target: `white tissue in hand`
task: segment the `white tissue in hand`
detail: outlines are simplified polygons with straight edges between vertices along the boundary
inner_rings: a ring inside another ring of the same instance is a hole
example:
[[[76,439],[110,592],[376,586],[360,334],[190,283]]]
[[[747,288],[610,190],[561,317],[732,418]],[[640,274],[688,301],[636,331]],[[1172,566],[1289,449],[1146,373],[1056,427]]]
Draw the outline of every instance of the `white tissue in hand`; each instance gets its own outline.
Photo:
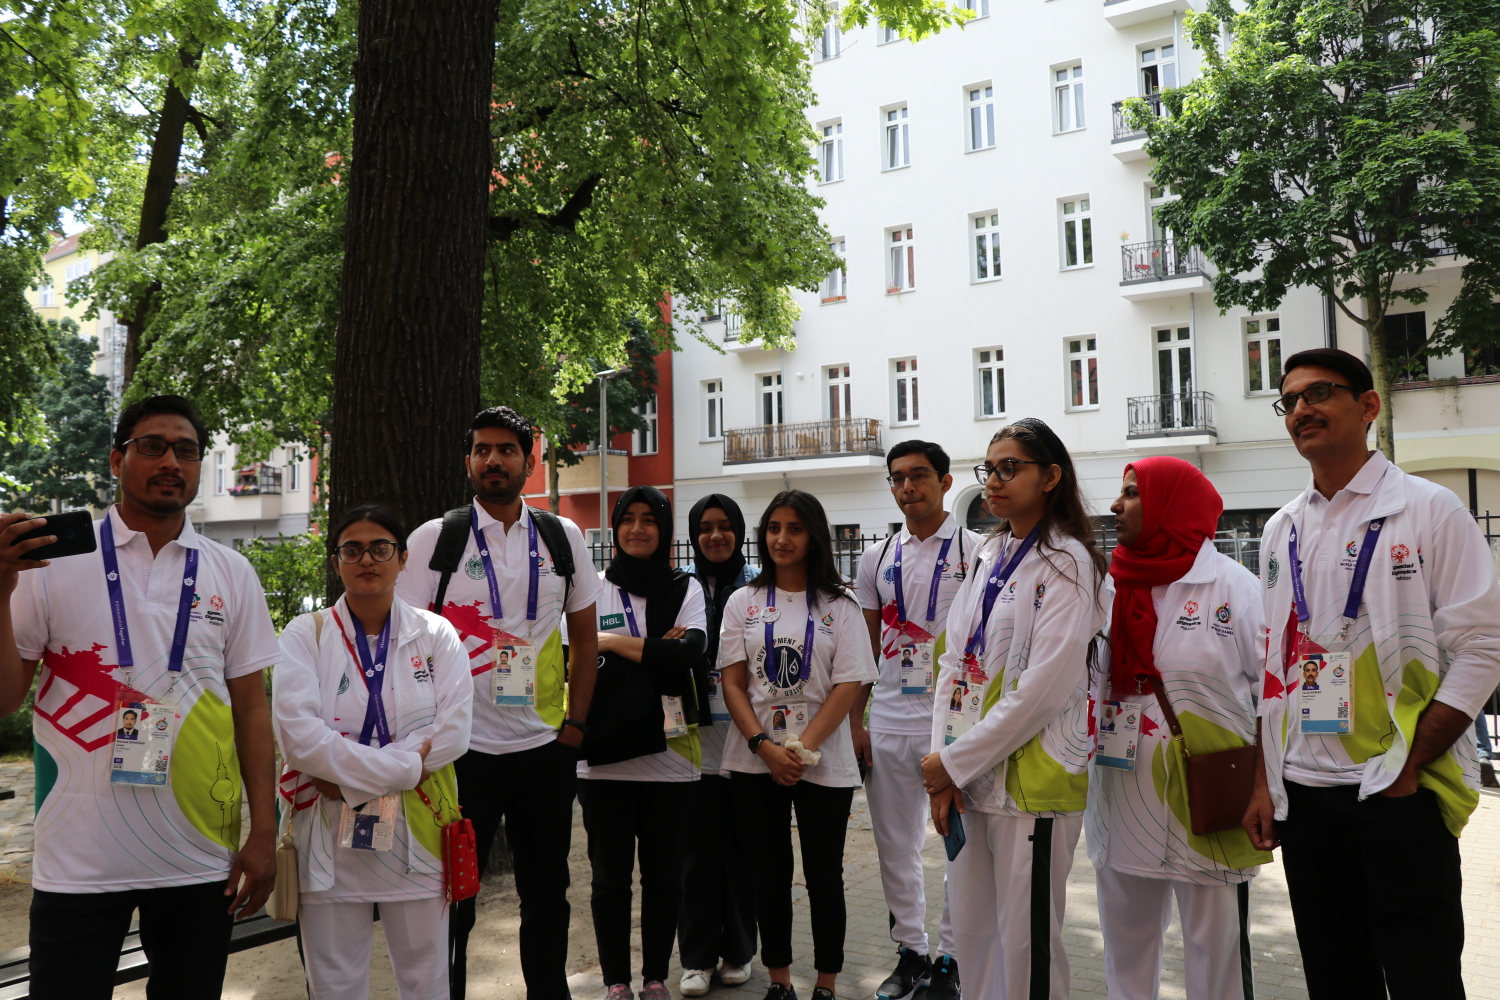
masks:
[[[815,766],[820,763],[822,755],[820,751],[806,749],[798,738],[786,741],[785,748],[794,752],[803,763],[808,766]]]

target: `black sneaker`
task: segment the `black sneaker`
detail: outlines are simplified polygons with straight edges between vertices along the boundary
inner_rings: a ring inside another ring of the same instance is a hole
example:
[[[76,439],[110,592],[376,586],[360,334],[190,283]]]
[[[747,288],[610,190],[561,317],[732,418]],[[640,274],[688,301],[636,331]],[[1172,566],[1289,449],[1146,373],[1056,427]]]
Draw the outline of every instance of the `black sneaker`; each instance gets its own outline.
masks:
[[[929,986],[926,993],[926,1000],[960,1000],[961,996],[960,978],[956,961],[952,956],[944,955],[932,966]]]
[[[915,994],[917,990],[927,985],[931,970],[930,960],[924,955],[920,955],[908,948],[902,947],[899,951],[899,960],[897,966],[877,990],[876,1000],[907,1000]]]
[[[797,1000],[797,995],[793,986],[785,986],[773,982],[770,986],[766,995],[765,1000]]]
[[[815,987],[812,996],[813,1000],[835,1000],[835,995],[832,990],[822,987]]]

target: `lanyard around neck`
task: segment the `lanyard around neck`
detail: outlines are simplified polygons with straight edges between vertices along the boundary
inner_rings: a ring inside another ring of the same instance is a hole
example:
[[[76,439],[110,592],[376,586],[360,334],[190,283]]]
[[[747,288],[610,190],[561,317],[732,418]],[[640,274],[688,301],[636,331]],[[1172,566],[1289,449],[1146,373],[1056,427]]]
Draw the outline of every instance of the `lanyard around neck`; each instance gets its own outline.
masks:
[[[929,624],[935,621],[937,614],[937,605],[940,585],[947,555],[952,544],[953,537],[944,540],[937,557],[929,589],[926,620]],[[902,541],[898,535],[895,550],[893,569],[895,596],[898,624],[904,624],[908,621],[906,610],[902,575],[903,557]]]
[[[476,504],[471,510],[471,531],[482,562],[488,586],[491,608],[491,618],[502,621],[504,617],[498,582],[486,540],[479,527]],[[537,618],[539,579],[539,561],[538,538],[534,520],[527,515],[528,545],[528,592],[526,610],[527,623],[533,623]]]
[[[987,648],[986,627],[998,594],[1038,538],[1039,524],[1024,540],[1010,559],[1002,565],[1006,553],[1002,551],[996,561],[994,570],[987,580],[983,596],[981,619],[965,648],[966,655],[982,656]]]
[[[640,635],[631,599],[629,594],[621,588],[617,588],[622,601],[624,615],[632,637],[640,638]]]
[[[1357,558],[1350,590],[1343,611],[1343,621],[1339,637],[1346,638],[1352,624],[1356,621],[1377,539],[1383,527],[1384,517],[1369,521]],[[1299,629],[1304,635],[1309,632],[1310,611],[1306,601],[1299,552],[1297,526],[1293,523],[1290,530],[1289,553],[1292,582]]]
[[[111,515],[107,512],[101,527],[101,547],[110,607],[114,627],[119,666],[128,672],[133,668],[133,656],[113,533]],[[194,598],[199,549],[184,546],[186,555],[175,626],[167,666],[169,672],[176,673],[181,671],[185,655],[185,646]]]
[[[388,651],[390,633],[395,612],[393,606],[377,638],[376,649],[372,657],[364,628],[351,609],[349,613],[354,633],[354,640],[352,644],[345,632],[345,640],[366,687],[368,697],[365,717],[359,739],[360,744],[368,744],[373,733],[378,736],[380,747],[392,742],[383,701],[383,682]],[[343,634],[344,628],[335,611],[334,616]]]
[[[808,603],[808,614],[803,649],[803,658],[804,670],[810,674],[815,634],[814,606],[810,590],[806,595]],[[775,647],[774,621],[765,621],[765,649],[768,663]],[[770,585],[767,592],[767,609],[775,611],[775,586]]]

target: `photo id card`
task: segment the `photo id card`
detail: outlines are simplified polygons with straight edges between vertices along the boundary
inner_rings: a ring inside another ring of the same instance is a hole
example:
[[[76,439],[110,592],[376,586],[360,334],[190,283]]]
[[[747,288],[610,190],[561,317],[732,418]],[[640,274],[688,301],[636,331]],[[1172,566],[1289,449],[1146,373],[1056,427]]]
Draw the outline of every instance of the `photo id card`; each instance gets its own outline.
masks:
[[[137,693],[122,693],[116,700],[114,719],[115,729],[111,761],[110,782],[151,787],[164,787],[168,784],[169,770],[175,738],[180,721],[177,712],[178,704],[175,699],[151,700]]]
[[[731,717],[724,702],[721,671],[711,669],[708,673],[708,699],[710,711],[710,717],[713,722],[731,721]]]
[[[1336,652],[1306,653],[1298,659],[1292,680],[1296,691],[1301,733],[1347,735],[1353,732],[1352,695],[1353,660],[1350,652]]]
[[[536,649],[521,638],[502,632],[497,632],[493,639],[491,681],[493,704],[502,707],[530,707],[535,705]]]
[[[773,742],[783,747],[788,740],[801,737],[809,718],[806,702],[772,705],[770,734]]]
[[[662,700],[664,719],[664,735],[668,738],[674,738],[688,735],[689,730],[685,718],[682,699],[677,696],[670,696],[662,695]]]
[[[936,640],[931,638],[921,640],[903,637],[893,654],[899,663],[900,688],[902,694],[929,694],[933,692]]]
[[[1095,762],[1101,766],[1133,771],[1138,758],[1138,742],[1142,707],[1139,703],[1107,701],[1102,704],[1095,750]]]
[[[341,802],[340,847],[371,851],[389,851],[393,850],[395,826],[399,807],[400,792],[376,798],[355,809],[350,807],[347,802]]]
[[[945,745],[953,743],[981,720],[986,683],[971,679],[955,679],[949,692],[947,718],[945,733]]]

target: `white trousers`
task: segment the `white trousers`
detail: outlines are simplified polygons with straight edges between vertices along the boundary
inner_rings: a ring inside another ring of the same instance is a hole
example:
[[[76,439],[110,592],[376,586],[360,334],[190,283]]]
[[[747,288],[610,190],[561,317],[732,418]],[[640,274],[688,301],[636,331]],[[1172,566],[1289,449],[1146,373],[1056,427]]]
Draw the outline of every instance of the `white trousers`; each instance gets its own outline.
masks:
[[[1082,815],[1042,819],[982,813],[971,808],[963,817],[967,843],[949,869],[951,900],[958,960],[965,1000],[1065,1000],[1069,994],[1070,970],[1062,936],[1066,896],[1066,883],[1083,823]]]
[[[298,916],[305,957],[305,967],[312,1000],[365,1000],[369,997],[374,907],[373,903],[320,903],[300,906]],[[448,968],[448,906],[442,897],[379,904],[380,916],[401,1000],[447,1000],[450,994]]]
[[[900,735],[870,733],[873,761],[866,779],[867,796],[879,860],[885,901],[894,921],[891,937],[902,946],[924,955],[930,955],[926,921],[927,908],[922,850],[929,826],[930,806],[922,781],[920,761],[930,751],[931,735]],[[939,955],[955,955],[946,871],[944,877],[944,905],[939,931]]]
[[[1184,940],[1184,964],[1187,1000],[1249,1000],[1254,995],[1247,926],[1248,882],[1237,885],[1206,885],[1126,874],[1106,866],[1096,868],[1097,894],[1105,952],[1105,974],[1111,1000],[1158,1000],[1164,935],[1171,919],[1171,900],[1175,894]]]

